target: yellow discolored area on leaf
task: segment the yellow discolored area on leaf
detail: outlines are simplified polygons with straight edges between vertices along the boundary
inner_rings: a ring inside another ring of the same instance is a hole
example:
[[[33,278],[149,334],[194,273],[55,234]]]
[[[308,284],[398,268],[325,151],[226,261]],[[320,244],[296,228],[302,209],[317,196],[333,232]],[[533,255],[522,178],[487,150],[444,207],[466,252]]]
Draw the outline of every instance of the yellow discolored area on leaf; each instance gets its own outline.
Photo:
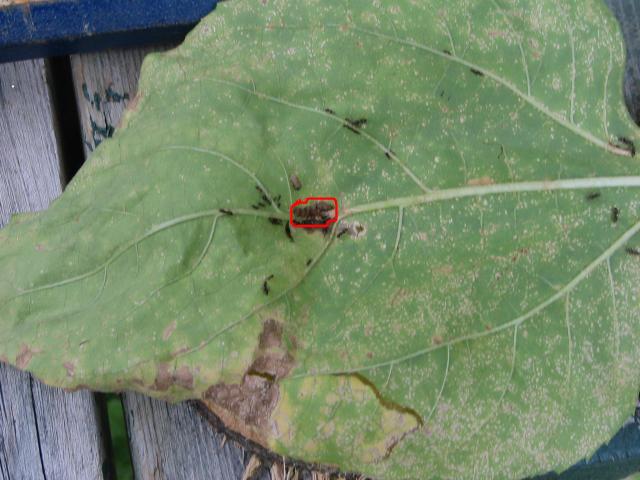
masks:
[[[293,456],[325,464],[348,466],[377,463],[387,457],[393,449],[405,436],[419,427],[422,421],[419,416],[405,407],[386,401],[365,378],[357,375],[330,376],[287,379],[281,383],[280,398],[272,416],[274,435],[271,447],[277,449],[279,444],[296,445]]]

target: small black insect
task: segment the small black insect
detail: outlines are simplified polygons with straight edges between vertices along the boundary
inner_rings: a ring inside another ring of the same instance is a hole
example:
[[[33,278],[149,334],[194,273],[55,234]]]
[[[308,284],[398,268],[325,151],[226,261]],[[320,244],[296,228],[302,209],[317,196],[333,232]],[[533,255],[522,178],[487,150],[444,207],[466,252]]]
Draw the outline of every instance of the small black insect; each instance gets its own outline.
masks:
[[[289,179],[291,185],[294,190],[298,191],[302,188],[302,184],[298,176],[294,174],[292,174]]]
[[[306,266],[307,266],[311,265],[312,261],[312,260],[310,257],[306,262]]]
[[[384,151],[386,158],[390,160],[392,159],[392,155],[396,156],[395,155],[395,152],[393,150],[389,149],[388,149]]]
[[[335,111],[329,108],[325,108],[324,111],[329,114],[334,115],[335,115]]]
[[[367,119],[365,118],[355,119],[351,119],[347,118],[346,121],[351,125],[358,128],[365,126],[367,123]]]
[[[632,157],[634,157],[636,152],[635,146],[634,142],[629,139],[628,138],[623,136],[619,136],[618,139],[620,143],[624,145],[631,154]]]
[[[255,186],[256,190],[260,193],[262,201],[260,203],[264,202],[266,204],[264,205],[265,207],[267,203],[268,205],[271,201],[269,197],[265,191],[258,185]]]
[[[591,201],[601,197],[601,193],[599,192],[591,192],[586,195],[586,200]]]
[[[275,277],[274,276],[272,273],[270,276],[265,279],[262,286],[263,292],[265,295],[269,295],[270,291],[270,288],[268,284],[269,280],[270,280]]]
[[[438,95],[441,97],[443,97],[445,92],[443,91],[445,90],[441,90],[440,94]]]
[[[285,233],[289,239],[293,242],[294,240],[291,231],[290,224],[288,223],[286,223],[285,228]]]
[[[348,233],[349,229],[346,227],[341,227],[337,234],[337,238],[339,238]]]
[[[359,135],[360,133],[359,129],[366,125],[367,124],[367,120],[366,118],[354,119],[346,118],[344,123],[343,126],[348,129],[354,133]]]
[[[219,211],[223,214],[231,216],[233,215],[233,213],[232,211],[228,209],[220,208]]]
[[[481,77],[484,76],[484,73],[479,70],[478,70],[474,68],[470,68],[470,70],[474,75],[481,76]]]
[[[261,208],[259,204],[252,204],[251,207],[256,210],[259,210]]]
[[[444,49],[441,51],[447,55],[451,56],[452,55],[451,51],[447,49]]]
[[[629,255],[638,256],[640,256],[640,250],[639,250],[636,248],[631,247],[627,247],[625,250]]]
[[[283,224],[282,220],[274,217],[269,217],[268,219],[271,224],[276,225],[281,225]]]
[[[615,206],[611,208],[611,220],[614,224],[618,222],[620,213],[620,212],[619,208],[615,207]]]

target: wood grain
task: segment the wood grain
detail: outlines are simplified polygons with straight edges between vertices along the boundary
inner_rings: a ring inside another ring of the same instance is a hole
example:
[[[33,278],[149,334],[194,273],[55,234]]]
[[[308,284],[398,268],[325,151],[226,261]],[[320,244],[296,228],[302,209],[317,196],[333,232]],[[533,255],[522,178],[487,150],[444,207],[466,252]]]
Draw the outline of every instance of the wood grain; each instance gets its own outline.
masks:
[[[138,79],[142,62],[147,54],[156,51],[166,50],[169,46],[132,49],[109,50],[95,54],[80,54],[71,56],[71,64],[77,103],[79,109],[85,153],[87,156],[103,141],[111,136],[117,126],[124,111],[137,90]]]
[[[136,478],[145,480],[156,479],[172,479],[197,480],[204,479],[241,480],[245,462],[249,460],[241,448],[231,442],[223,442],[223,434],[215,432],[209,423],[197,413],[196,409],[189,403],[173,405],[137,394],[124,394],[125,414],[131,440],[132,456]]]
[[[228,441],[221,447],[223,437],[212,428],[197,412],[194,406],[188,403],[173,405],[132,393],[124,393],[123,397],[133,465],[136,478],[145,480],[176,479],[198,479],[241,480],[245,464],[250,459],[240,447]],[[115,129],[130,99],[135,96],[140,68],[144,56],[152,51],[166,50],[167,46],[154,48],[117,50],[72,56],[71,60],[75,91],[80,113],[85,149],[87,155]]]
[[[98,420],[98,412],[93,395],[87,391],[71,393],[45,386],[27,374],[0,363],[0,479],[101,479],[105,452]],[[0,65],[0,227],[6,224],[13,213],[42,210],[61,193],[60,171],[55,137],[52,126],[50,105],[42,61],[30,61]]]

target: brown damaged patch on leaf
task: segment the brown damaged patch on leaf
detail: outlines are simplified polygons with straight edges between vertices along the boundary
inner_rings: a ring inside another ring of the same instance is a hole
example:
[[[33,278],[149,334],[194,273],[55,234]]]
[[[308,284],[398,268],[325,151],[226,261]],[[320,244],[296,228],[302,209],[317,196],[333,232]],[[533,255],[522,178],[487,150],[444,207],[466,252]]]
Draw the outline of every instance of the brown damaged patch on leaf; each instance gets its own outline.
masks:
[[[263,326],[263,330],[260,335],[259,342],[259,349],[263,350],[271,348],[279,348],[282,343],[282,336],[283,330],[282,325],[273,319],[267,319]]]
[[[63,367],[64,367],[67,373],[67,376],[70,378],[74,377],[75,373],[75,364],[72,362],[68,361],[68,362],[63,363]]]
[[[129,102],[126,106],[126,109],[119,122],[116,129],[119,130],[126,128],[129,122],[130,116],[138,110],[139,105],[142,98],[142,95],[139,91]]]
[[[165,341],[169,340],[169,339],[177,327],[177,323],[174,319],[164,330],[162,336],[163,340]]]
[[[171,387],[175,385],[191,391],[194,386],[194,377],[189,367],[183,366],[177,369],[172,369],[170,365],[166,363],[160,363],[158,366],[155,380],[151,388],[157,391],[166,391]]]
[[[205,392],[203,400],[204,404],[223,421],[228,428],[238,432],[247,438],[263,446],[267,447],[269,434],[272,431],[270,417],[279,400],[279,386],[277,382],[288,374],[294,366],[294,360],[292,355],[284,350],[282,337],[283,333],[283,326],[272,318],[264,322],[263,328],[253,362],[244,375],[241,383],[235,384],[220,383],[211,387]]]
[[[16,356],[15,364],[19,369],[23,370],[27,367],[34,355],[40,353],[40,349],[32,349],[29,345],[23,344],[19,352]]]
[[[187,389],[193,389],[194,383],[194,379],[193,375],[190,370],[187,366],[183,366],[174,372],[174,379],[176,384],[181,387]]]
[[[185,345],[171,352],[172,357],[177,357],[181,355],[186,352],[187,352],[191,349],[190,347]]]
[[[490,177],[486,176],[478,178],[471,179],[466,183],[470,186],[482,186],[491,185],[495,183],[494,179]]]
[[[266,447],[267,443],[267,433],[269,426],[269,418],[277,403],[279,395],[279,390],[278,386],[266,378],[256,375],[245,375],[241,384],[232,384],[228,385],[223,383],[215,385],[208,390],[205,395],[205,405],[218,415],[229,428],[240,433],[244,436]]]
[[[82,390],[91,390],[91,386],[84,384],[79,384],[73,387],[63,387],[63,390],[68,393],[73,393]]]

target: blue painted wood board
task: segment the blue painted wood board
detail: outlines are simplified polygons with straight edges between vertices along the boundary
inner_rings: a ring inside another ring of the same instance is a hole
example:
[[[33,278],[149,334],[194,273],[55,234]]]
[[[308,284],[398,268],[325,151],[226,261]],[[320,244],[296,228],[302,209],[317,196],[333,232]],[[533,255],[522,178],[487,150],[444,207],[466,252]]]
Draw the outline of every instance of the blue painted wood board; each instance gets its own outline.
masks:
[[[99,50],[110,48],[155,43],[163,43],[179,41],[200,19],[215,8],[217,0],[46,0],[35,2],[29,2],[0,8],[0,62],[15,61],[29,58],[44,57]]]

